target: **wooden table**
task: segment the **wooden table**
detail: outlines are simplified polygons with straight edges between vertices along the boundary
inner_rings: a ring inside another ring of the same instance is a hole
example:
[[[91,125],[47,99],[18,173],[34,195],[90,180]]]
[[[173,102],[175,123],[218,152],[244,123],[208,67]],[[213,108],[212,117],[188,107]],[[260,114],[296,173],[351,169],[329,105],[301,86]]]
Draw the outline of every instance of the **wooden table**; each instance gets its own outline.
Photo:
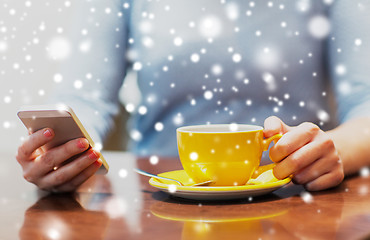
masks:
[[[217,202],[199,202],[172,198],[150,186],[146,177],[139,176],[131,170],[135,166],[153,173],[157,173],[182,168],[178,160],[159,158],[159,162],[153,166],[148,159],[137,159],[131,154],[119,152],[104,152],[105,157],[110,164],[110,172],[105,176],[95,176],[80,187],[75,194],[49,194],[38,190],[32,185],[23,180],[21,170],[12,154],[1,154],[0,167],[0,178],[2,183],[0,199],[0,239],[148,239],[230,239],[234,240],[241,239],[370,239],[370,177],[357,176],[347,179],[337,188],[331,190],[308,194],[302,187],[291,184],[270,194],[251,199]]]

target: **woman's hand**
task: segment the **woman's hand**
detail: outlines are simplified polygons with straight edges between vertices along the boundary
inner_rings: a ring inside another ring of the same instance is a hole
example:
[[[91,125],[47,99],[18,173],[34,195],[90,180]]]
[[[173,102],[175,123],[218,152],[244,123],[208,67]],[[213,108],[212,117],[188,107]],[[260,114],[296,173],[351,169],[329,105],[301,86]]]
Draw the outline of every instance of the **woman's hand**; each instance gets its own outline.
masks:
[[[45,128],[34,133],[29,136],[18,149],[16,158],[20,165],[22,166],[24,178],[28,181],[36,185],[43,190],[59,192],[65,192],[74,190],[91,176],[98,170],[102,163],[100,159],[100,153],[92,149],[89,149],[88,141],[84,138],[74,139],[60,146],[44,151],[43,151],[41,147],[52,140],[56,136],[51,128]]]
[[[339,156],[333,141],[328,134],[323,131],[316,125],[312,123],[303,123],[295,127],[288,126],[276,117],[270,117],[265,120],[264,127],[264,136],[267,138],[275,134],[280,133],[284,134],[282,138],[270,149],[270,157],[272,161],[277,163],[273,170],[275,177],[279,179],[283,179],[293,174],[293,182],[304,185],[307,190],[314,191],[326,189],[337,185],[342,182],[344,176],[342,163]]]

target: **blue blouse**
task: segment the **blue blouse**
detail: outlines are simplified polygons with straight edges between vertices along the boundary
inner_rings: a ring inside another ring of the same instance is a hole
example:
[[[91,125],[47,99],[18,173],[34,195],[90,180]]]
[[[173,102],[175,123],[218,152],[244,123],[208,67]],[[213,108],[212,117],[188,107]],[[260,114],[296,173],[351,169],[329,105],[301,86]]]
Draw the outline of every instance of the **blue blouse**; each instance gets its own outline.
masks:
[[[63,79],[56,87],[53,101],[62,102],[72,107],[96,141],[103,141],[109,132],[114,130],[113,118],[119,111],[119,92],[128,71],[135,71],[141,96],[141,103],[135,107],[128,125],[131,138],[129,149],[139,155],[152,155],[171,156],[177,154],[175,129],[179,126],[212,123],[242,123],[262,125],[267,116],[276,115],[288,124],[295,125],[305,121],[314,122],[326,130],[352,118],[366,115],[370,116],[370,22],[370,1],[333,1],[287,0],[274,1],[176,0],[138,0],[134,1],[106,0],[73,2],[76,12],[69,40],[75,49],[70,57],[64,61],[61,72]]]

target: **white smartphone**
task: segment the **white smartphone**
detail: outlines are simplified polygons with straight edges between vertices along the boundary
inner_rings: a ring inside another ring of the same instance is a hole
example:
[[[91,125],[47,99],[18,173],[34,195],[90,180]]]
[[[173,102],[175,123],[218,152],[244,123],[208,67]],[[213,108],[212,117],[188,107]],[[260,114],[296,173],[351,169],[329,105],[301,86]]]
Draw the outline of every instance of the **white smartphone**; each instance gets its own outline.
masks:
[[[27,106],[23,107],[19,110],[17,114],[20,119],[29,131],[32,133],[44,128],[48,127],[54,130],[55,136],[53,140],[42,147],[46,150],[63,144],[71,140],[78,138],[86,138],[89,143],[91,148],[95,148],[95,144],[79,120],[76,115],[70,107],[63,105],[42,105],[38,106]],[[109,167],[103,156],[101,154],[102,166],[97,173],[104,174],[108,172]]]

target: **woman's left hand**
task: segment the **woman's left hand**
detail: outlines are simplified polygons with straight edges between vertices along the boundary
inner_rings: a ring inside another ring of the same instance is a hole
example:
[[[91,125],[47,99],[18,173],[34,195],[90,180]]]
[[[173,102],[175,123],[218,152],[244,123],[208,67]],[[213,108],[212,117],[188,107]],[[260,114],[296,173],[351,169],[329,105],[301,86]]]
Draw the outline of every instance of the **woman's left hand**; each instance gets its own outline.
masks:
[[[304,185],[307,190],[316,191],[325,189],[336,186],[342,182],[344,177],[343,166],[333,141],[328,134],[323,131],[315,124],[306,122],[294,127],[287,126],[282,120],[273,116],[266,119],[264,125],[264,137],[267,138],[281,132],[283,136],[270,150],[270,157],[272,161],[277,163],[273,170],[275,177],[279,179],[283,179],[291,175],[295,183]]]

